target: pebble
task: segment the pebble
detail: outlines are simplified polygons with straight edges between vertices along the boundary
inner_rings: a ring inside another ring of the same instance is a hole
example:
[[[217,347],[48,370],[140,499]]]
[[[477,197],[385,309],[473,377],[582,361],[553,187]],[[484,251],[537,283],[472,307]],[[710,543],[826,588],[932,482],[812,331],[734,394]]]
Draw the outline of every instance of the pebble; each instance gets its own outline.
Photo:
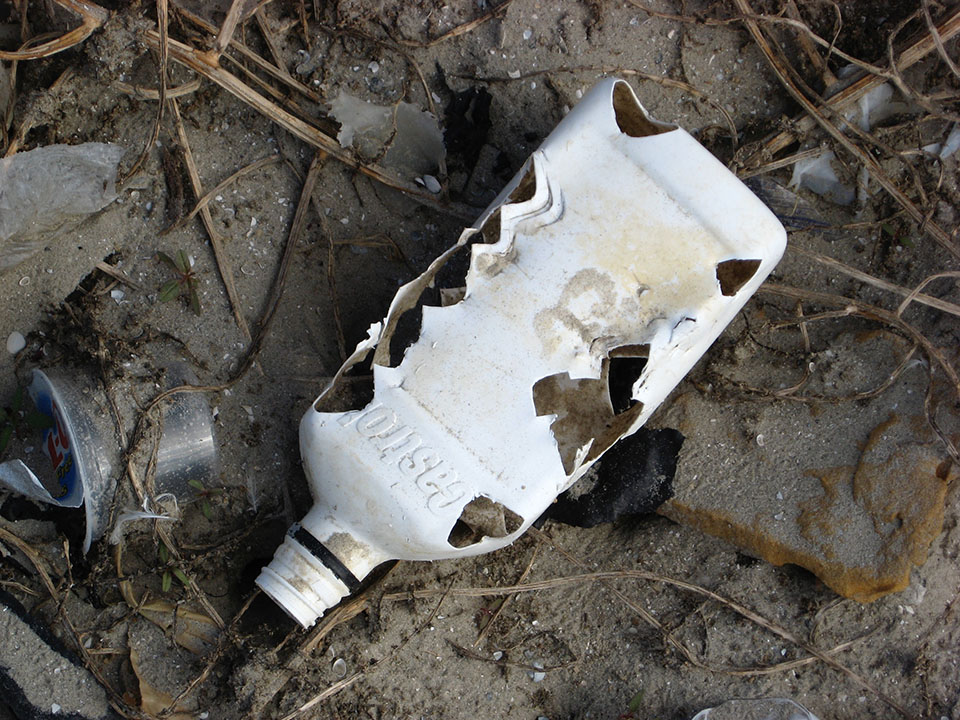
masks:
[[[431,193],[435,194],[439,193],[441,189],[441,185],[437,178],[431,175],[424,175],[422,179],[425,187]]]
[[[14,331],[8,336],[6,344],[7,351],[12,355],[19,353],[26,345],[26,341],[24,336],[20,332]]]

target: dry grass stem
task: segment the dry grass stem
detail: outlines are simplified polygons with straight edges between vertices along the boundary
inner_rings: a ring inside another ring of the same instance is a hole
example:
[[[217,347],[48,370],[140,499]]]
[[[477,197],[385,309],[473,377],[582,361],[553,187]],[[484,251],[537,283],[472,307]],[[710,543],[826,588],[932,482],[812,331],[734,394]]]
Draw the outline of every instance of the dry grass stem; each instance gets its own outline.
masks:
[[[857,300],[834,294],[792,287],[776,283],[766,282],[757,291],[761,293],[771,294],[798,300],[803,300],[829,306],[851,307],[855,314],[897,328],[923,349],[928,358],[934,363],[940,366],[950,383],[952,392],[960,399],[960,375],[939,349],[923,334],[895,313]]]
[[[930,36],[934,43],[940,56],[944,61],[956,77],[960,79],[960,70],[949,55],[944,46],[943,39],[938,29],[934,23],[930,10],[930,4],[929,0],[921,0],[921,6],[924,17]]]
[[[829,88],[837,82],[837,78],[830,69],[827,63],[817,50],[814,43],[807,33],[802,32],[797,36],[800,47],[820,76],[825,87]],[[790,19],[801,23],[805,27],[798,8],[794,0],[787,0],[785,10]]]
[[[315,154],[307,173],[287,241],[273,285],[255,338],[251,345],[251,353],[247,354],[248,362],[252,362],[252,353],[261,347],[267,335],[284,290],[287,274],[295,251],[305,231],[307,213],[322,163],[327,154],[319,150]]]
[[[247,4],[246,0],[232,0],[231,5],[216,37],[213,49],[207,56],[207,60],[213,65],[217,64],[220,56],[230,43],[236,28],[241,19],[241,15],[245,5]]]
[[[144,287],[116,268],[103,261],[99,261],[94,265],[97,269],[111,277],[117,281],[126,285],[133,289],[140,291],[144,291]]]
[[[591,72],[609,74],[620,74],[656,83],[662,86],[681,90],[701,100],[715,109],[722,115],[734,146],[739,144],[739,135],[732,117],[723,106],[695,87],[686,82],[659,75],[655,75],[634,69],[617,66],[597,65],[582,65],[580,66],[563,66],[522,73],[516,77],[492,76],[459,76],[482,82],[500,82],[507,83],[557,73],[568,73]]]
[[[159,39],[159,60],[158,75],[159,79],[158,100],[158,106],[150,135],[141,152],[131,167],[119,181],[121,185],[138,173],[158,140],[166,103],[166,90],[168,78],[168,0],[156,0],[156,7],[158,19]]]
[[[297,80],[292,76],[266,60],[235,38],[230,42],[230,49],[235,51],[244,59],[248,60],[256,67],[287,86],[291,89],[314,102],[319,102],[323,100],[317,92]],[[206,32],[210,34],[216,34],[217,28],[201,17],[184,8],[178,6],[174,9],[180,17]],[[236,59],[227,53],[224,57],[235,63],[238,67],[242,67]]]
[[[960,248],[948,234],[928,217],[918,206],[903,193],[883,170],[875,158],[863,150],[851,140],[812,102],[803,94],[791,78],[791,69],[784,59],[783,52],[776,43],[765,36],[756,21],[748,18],[743,21],[754,40],[767,60],[769,65],[790,95],[806,110],[809,115],[861,164],[867,168],[872,176],[904,209],[907,213],[919,226],[956,259],[960,259]],[[746,15],[753,15],[749,0],[734,0],[738,8]]]
[[[109,12],[100,6],[86,0],[53,0],[60,6],[81,16],[82,21],[80,26],[53,40],[25,49],[17,51],[0,51],[0,60],[15,61],[39,59],[50,56],[71,48],[81,43],[109,19]],[[24,8],[23,17],[27,16]]]
[[[221,278],[225,288],[237,326],[246,341],[250,343],[251,335],[241,311],[241,303],[236,290],[233,272],[223,244],[223,240],[215,228],[213,219],[207,207],[201,207],[200,213],[203,224],[207,232]],[[173,98],[170,102],[179,143],[182,147],[186,166],[195,197],[203,197],[202,181],[195,163],[177,101]]]
[[[354,684],[359,680],[399,653],[409,642],[431,624],[445,601],[447,593],[441,591],[441,597],[426,620],[415,630],[404,638],[398,645],[380,659],[370,662],[367,667],[334,684],[315,696],[292,712],[282,717],[281,720],[293,720],[314,707],[326,699],[338,693]]]
[[[856,269],[833,258],[805,249],[793,244],[788,244],[788,250],[804,256],[850,277],[880,289],[895,293],[904,297],[912,297],[913,301],[917,302],[953,315],[960,316],[960,306],[919,292],[923,286],[913,291]]]
[[[366,597],[366,592],[358,596],[350,598],[341,603],[334,609],[325,614],[323,618],[311,632],[308,638],[299,646],[298,651],[301,655],[309,656],[331,631],[338,626],[349,621],[369,608],[369,603]]]
[[[264,40],[271,57],[272,57],[274,66],[279,73],[289,78],[290,74],[284,66],[284,61],[281,53],[278,47],[275,35],[262,8],[258,8],[254,15],[260,33]]]
[[[443,33],[437,37],[426,41],[421,41],[403,38],[400,38],[398,42],[409,47],[426,48],[432,47],[451,39],[469,33],[484,23],[503,12],[514,0],[504,0],[480,16],[455,27],[450,30]]]
[[[759,164],[796,142],[801,135],[814,129],[817,123],[813,117],[805,114],[794,118],[789,125],[791,129],[777,133],[763,142],[762,147],[743,161],[744,167],[751,167]],[[869,67],[872,72],[831,96],[825,103],[825,107],[837,112],[842,112],[850,108],[864,95],[896,75],[874,65]],[[895,66],[902,71],[917,63],[935,49],[935,43],[929,34],[913,39],[898,55]],[[940,37],[943,41],[954,38],[960,31],[960,8],[949,15],[936,27]],[[848,56],[848,61],[857,60]],[[862,61],[855,61],[862,67]],[[800,29],[810,30],[804,26]]]
[[[954,271],[947,271],[932,275],[924,279],[914,290],[910,292],[902,303],[898,307],[896,311],[897,316],[901,315],[914,300],[920,302],[921,292],[927,285],[936,280],[947,278],[960,279],[960,272]]]
[[[705,597],[726,607],[744,618],[801,648],[818,660],[839,671],[907,718],[913,718],[908,711],[876,688],[860,675],[851,670],[824,651],[813,646],[789,630],[768,620],[754,611],[737,602],[694,584],[649,572],[637,570],[596,572],[532,582],[520,585],[493,587],[459,588],[445,590],[435,589],[393,593],[382,596],[384,601],[393,601],[420,598],[434,597],[439,594],[461,597],[482,597],[511,595],[523,592],[534,592],[587,583],[602,583],[629,606],[646,618],[650,614],[639,605],[608,584],[610,581],[627,579],[648,581],[669,585]],[[660,622],[651,618],[654,626],[696,666],[709,670],[714,669],[692,655],[691,651],[670,636]],[[725,669],[721,672],[754,674],[753,670]],[[539,535],[545,537],[552,546],[559,550],[553,541],[541,531],[534,531]],[[571,556],[561,550],[562,554],[574,561]]]
[[[216,196],[224,191],[233,183],[245,176],[268,165],[280,162],[282,158],[279,154],[274,154],[262,158],[247,165],[233,173],[198,200],[193,209],[173,226],[171,230],[191,220],[207,206]]]
[[[353,152],[342,147],[336,140],[257,93],[233,75],[219,67],[207,65],[196,50],[174,40],[170,40],[170,54],[173,59],[200,73],[313,147],[322,150],[349,167],[387,186],[400,191],[420,203],[471,222],[476,213],[473,209],[454,203],[441,203],[436,197],[412,182],[401,178],[394,173],[382,167],[363,163]],[[145,35],[148,43],[155,45],[159,42],[159,36],[151,30]]]
[[[160,95],[160,91],[157,89],[133,85],[119,81],[115,81],[112,86],[119,91],[132,96],[142,99],[155,101],[159,100]],[[196,92],[201,87],[201,81],[199,77],[182,85],[171,88],[165,88],[165,94],[166,98],[179,98]]]
[[[740,179],[744,179],[768,173],[785,167],[789,167],[802,160],[818,156],[823,153],[823,149],[819,147],[814,147],[753,167],[744,167],[737,169],[736,174]]]
[[[474,648],[478,647],[492,628],[502,613],[511,601],[514,596],[511,595],[506,597],[489,618],[487,622],[480,631],[476,639],[473,644]],[[529,560],[524,570],[515,584],[520,586],[524,583],[530,572],[537,555],[540,547],[539,539],[534,547]]]
[[[8,588],[22,594],[38,598],[42,597],[41,593],[18,582],[7,580],[0,580],[0,587]],[[2,554],[6,554],[5,548]]]

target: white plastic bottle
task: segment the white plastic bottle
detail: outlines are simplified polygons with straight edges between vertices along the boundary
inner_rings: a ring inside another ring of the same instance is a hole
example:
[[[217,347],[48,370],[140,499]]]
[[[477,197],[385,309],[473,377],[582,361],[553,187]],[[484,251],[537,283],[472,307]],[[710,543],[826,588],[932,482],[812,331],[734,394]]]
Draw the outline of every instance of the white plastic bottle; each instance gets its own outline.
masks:
[[[596,85],[550,135],[477,222],[421,276],[399,290],[383,323],[377,323],[300,423],[301,454],[316,505],[291,531],[256,583],[304,627],[357,587],[371,568],[388,559],[429,560],[484,553],[511,543],[616,440],[637,430],[702,355],[780,259],[786,233],[772,213],[716,159],[683,130],[649,119],[627,83],[610,78]],[[445,307],[423,306],[420,335],[392,368],[390,342],[401,314],[412,311],[441,268],[458,252],[471,253],[463,298]],[[374,397],[366,406],[343,412],[320,411],[344,373],[373,352]],[[625,396],[613,388],[614,376],[622,386],[624,368],[634,368]]]

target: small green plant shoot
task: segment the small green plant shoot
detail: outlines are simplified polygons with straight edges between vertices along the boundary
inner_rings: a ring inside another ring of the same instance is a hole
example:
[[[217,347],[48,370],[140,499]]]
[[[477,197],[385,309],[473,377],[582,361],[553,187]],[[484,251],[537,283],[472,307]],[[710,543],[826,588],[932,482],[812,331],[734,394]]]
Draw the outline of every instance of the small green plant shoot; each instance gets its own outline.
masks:
[[[191,258],[182,250],[177,250],[173,257],[161,251],[157,251],[157,259],[169,266],[178,276],[164,284],[159,290],[159,301],[164,302],[169,302],[182,295],[186,297],[189,305],[198,317],[201,313],[201,306],[197,288],[197,276],[193,269]]]

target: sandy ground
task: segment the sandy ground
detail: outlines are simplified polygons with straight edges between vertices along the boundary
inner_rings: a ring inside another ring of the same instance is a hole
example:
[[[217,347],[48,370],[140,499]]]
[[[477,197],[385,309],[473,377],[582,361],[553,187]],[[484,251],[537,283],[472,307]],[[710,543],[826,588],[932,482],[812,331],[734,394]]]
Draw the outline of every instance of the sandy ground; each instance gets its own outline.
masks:
[[[440,718],[687,718],[730,697],[792,697],[823,719],[900,717],[898,703],[913,717],[960,719],[960,624],[953,607],[960,581],[957,493],[947,489],[944,523],[906,589],[866,604],[842,598],[801,567],[773,565],[686,524],[653,514],[584,530],[551,523],[500,552],[470,560],[399,564],[378,576],[340,623],[317,634],[299,629],[262,595],[239,614],[283,533],[311,506],[296,443],[299,418],[396,291],[456,239],[465,221],[454,212],[425,207],[329,158],[322,160],[304,235],[294,250],[280,301],[253,367],[227,389],[211,392],[221,471],[199,488],[180,490],[181,519],[164,525],[182,558],[163,553],[149,521],[130,525],[120,553],[104,539],[82,557],[78,515],[61,517],[6,498],[2,527],[29,541],[47,565],[87,658],[113,690],[115,706],[154,714],[186,690],[177,710],[192,718],[287,717],[345,678],[353,681],[303,710],[299,717]],[[479,2],[319,2],[323,27],[311,21],[306,48],[297,3],[276,1],[264,9],[286,69],[320,98],[294,97],[304,114],[335,135],[325,107],[342,91],[379,104],[405,102],[442,111],[455,91],[484,86],[491,95],[490,129],[478,156],[450,153],[449,189],[456,200],[477,214],[596,78],[618,73],[630,81],[651,116],[686,127],[725,163],[734,159],[725,108],[743,144],[786,126],[796,110],[741,26],[690,24],[648,14],[630,3],[513,1],[497,16],[427,48],[393,41],[435,38],[483,13]],[[0,353],[0,395],[6,403],[33,366],[68,365],[107,385],[130,441],[142,409],[164,385],[164,369],[187,361],[202,384],[221,385],[235,376],[251,344],[233,315],[206,231],[197,218],[167,230],[193,203],[171,112],[141,171],[120,188],[118,200],[0,278],[4,306],[0,335],[21,331],[29,343],[16,357]],[[908,368],[879,399],[801,405],[743,388],[789,388],[813,362],[810,390],[844,396],[882,385],[910,345],[881,324],[851,315],[809,324],[809,349],[796,327],[775,324],[795,317],[794,302],[759,294],[652,420],[653,427],[681,427],[687,438],[677,480],[724,488],[740,477],[738,503],[758,494],[743,483],[798,482],[810,467],[855,465],[871,432],[893,410],[916,421],[915,437],[890,442],[924,442],[940,459],[948,457],[924,423],[925,363]],[[269,302],[313,149],[210,81],[176,101],[205,192],[251,161],[280,156],[219,192],[209,205],[213,229],[222,239],[244,321],[255,337]],[[119,143],[128,149],[120,168],[128,170],[148,139],[157,104],[124,91],[120,84],[155,87],[156,65],[142,34],[155,25],[152,5],[118,9],[105,27],[68,54],[20,65],[14,126],[31,123],[24,146],[91,141]],[[825,229],[791,232],[790,244],[826,254],[906,288],[957,263],[906,219],[891,216],[897,207],[874,185],[865,201],[844,208],[803,192]],[[895,309],[898,299],[789,252],[773,278],[790,286],[828,291]],[[0,566],[4,587],[70,645],[74,641],[29,561],[11,555]],[[193,257],[202,312],[196,317],[183,300],[159,302],[159,289],[174,275],[155,255],[181,250]],[[955,161],[920,167],[938,223],[953,229],[957,196]],[[910,309],[905,317],[954,360],[958,343],[956,317],[928,308]],[[948,123],[895,124],[883,136],[891,144],[943,141]],[[848,2],[847,50],[873,60],[885,47],[858,32],[864,9]],[[549,587],[502,600],[463,591],[523,582],[558,581]],[[912,82],[951,83],[933,55],[910,71]],[[670,579],[690,583],[741,604],[780,629],[780,634],[714,597],[671,584]],[[941,424],[956,433],[956,405],[943,382]],[[716,104],[651,80],[646,75],[683,80]],[[252,19],[243,29],[244,41],[265,57],[269,52]],[[136,285],[117,284],[93,266],[105,258]],[[171,35],[198,45],[197,26],[175,19]],[[140,504],[124,476],[114,513]],[[135,474],[146,476],[149,441],[131,456]],[[170,86],[188,83],[195,75],[171,62]],[[880,336],[885,348],[860,352],[857,337]],[[928,292],[957,303],[957,292],[942,280]],[[853,672],[849,674],[809,656],[813,646]],[[601,581],[580,575],[619,571],[647,573]],[[195,2],[217,24],[226,9]],[[893,6],[883,26],[888,30],[907,13]],[[23,438],[10,451],[41,457]],[[790,168],[764,174],[785,185]],[[75,72],[48,89],[68,65]]]

